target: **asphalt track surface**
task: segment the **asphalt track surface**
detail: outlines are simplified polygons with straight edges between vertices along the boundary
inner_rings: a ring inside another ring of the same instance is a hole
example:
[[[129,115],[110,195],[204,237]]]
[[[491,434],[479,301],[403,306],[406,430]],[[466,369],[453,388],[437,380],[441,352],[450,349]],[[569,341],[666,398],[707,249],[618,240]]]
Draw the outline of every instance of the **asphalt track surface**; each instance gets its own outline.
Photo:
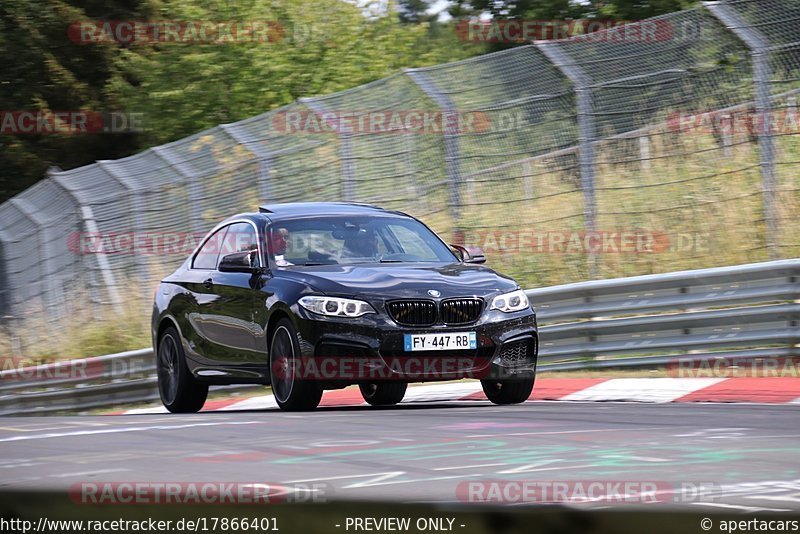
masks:
[[[492,481],[504,484],[567,482],[571,488],[595,481],[640,482],[656,484],[659,501],[633,498],[621,506],[677,506],[686,510],[731,511],[800,511],[800,406],[755,404],[661,404],[534,402],[504,407],[474,401],[405,405],[389,408],[352,407],[322,408],[310,413],[286,413],[274,410],[155,415],[38,417],[0,418],[0,488],[63,491],[82,482],[192,482],[215,481],[276,484],[303,489],[315,488],[324,500],[385,500],[393,502],[460,503],[470,499],[464,485],[481,481],[486,492]],[[621,505],[604,499],[574,500],[571,492],[569,506],[597,509]],[[500,499],[511,505],[530,504],[529,500],[504,497]]]

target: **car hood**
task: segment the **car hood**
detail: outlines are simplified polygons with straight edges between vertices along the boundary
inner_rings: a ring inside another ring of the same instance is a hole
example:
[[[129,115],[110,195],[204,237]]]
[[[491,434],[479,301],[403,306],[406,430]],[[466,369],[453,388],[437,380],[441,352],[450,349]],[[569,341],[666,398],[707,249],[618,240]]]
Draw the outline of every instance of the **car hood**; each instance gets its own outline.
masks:
[[[423,297],[429,298],[427,290],[438,290],[443,298],[461,296],[484,296],[500,292],[511,291],[517,288],[516,282],[486,267],[466,264],[396,263],[378,264],[334,265],[284,268],[274,270],[275,276],[294,280],[311,286],[328,295],[396,298]]]

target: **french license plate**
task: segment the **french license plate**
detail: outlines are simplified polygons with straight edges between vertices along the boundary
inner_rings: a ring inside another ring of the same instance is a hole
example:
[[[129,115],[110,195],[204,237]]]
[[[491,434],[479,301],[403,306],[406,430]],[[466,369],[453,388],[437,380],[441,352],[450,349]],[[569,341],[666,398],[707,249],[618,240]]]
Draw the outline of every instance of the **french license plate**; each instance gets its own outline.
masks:
[[[404,348],[405,352],[412,351],[458,350],[476,349],[477,345],[476,332],[451,332],[453,333],[429,334],[404,334]]]

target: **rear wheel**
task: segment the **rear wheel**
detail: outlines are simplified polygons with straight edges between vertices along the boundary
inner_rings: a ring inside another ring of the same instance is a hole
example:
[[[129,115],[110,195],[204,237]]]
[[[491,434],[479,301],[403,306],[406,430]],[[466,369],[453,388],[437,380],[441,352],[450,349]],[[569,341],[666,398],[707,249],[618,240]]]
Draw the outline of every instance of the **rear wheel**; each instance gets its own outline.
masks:
[[[299,342],[295,329],[290,320],[282,318],[275,327],[270,344],[270,375],[274,398],[281,409],[287,411],[306,411],[315,409],[319,405],[322,395],[322,388],[316,383],[298,379],[297,372],[299,368],[300,355]]]
[[[173,327],[169,327],[163,333],[158,344],[158,352],[156,360],[159,392],[162,403],[171,413],[191,413],[199,411],[203,406],[206,400],[208,392],[208,385],[200,383],[193,377],[186,364],[185,357],[178,333]]]
[[[372,406],[378,406],[393,405],[402,401],[407,389],[407,383],[403,382],[382,382],[378,383],[363,383],[358,385],[364,400]]]
[[[510,380],[481,380],[483,390],[487,397],[492,403],[500,405],[509,404],[516,404],[524,402],[530,397],[533,388],[535,377]]]

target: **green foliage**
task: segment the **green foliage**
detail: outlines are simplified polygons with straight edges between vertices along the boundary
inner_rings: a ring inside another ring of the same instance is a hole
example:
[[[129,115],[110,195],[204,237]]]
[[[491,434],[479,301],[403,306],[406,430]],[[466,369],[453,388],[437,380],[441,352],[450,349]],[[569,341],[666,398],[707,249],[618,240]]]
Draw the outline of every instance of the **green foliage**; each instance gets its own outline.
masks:
[[[100,113],[115,112],[141,113],[144,134],[0,136],[0,200],[5,200],[43,178],[48,167],[74,168],[101,159],[116,159],[220,124],[248,118],[294,101],[298,98],[344,90],[391,74],[406,67],[431,65],[460,59],[486,51],[482,47],[459,41],[452,27],[418,16],[419,23],[404,19],[394,5],[354,3],[338,0],[208,0],[148,0],[132,4],[124,1],[87,1],[79,8],[64,0],[52,0],[45,9],[33,0],[7,0],[0,7],[0,110],[89,110]],[[70,40],[69,24],[85,20],[229,22],[268,21],[282,28],[273,42],[183,43],[78,43]]]
[[[458,41],[454,32],[434,22],[402,24],[397,12],[391,10],[372,16],[364,16],[368,9],[337,0],[289,0],[283,1],[253,0],[232,5],[228,1],[218,0],[199,4],[194,1],[171,2],[159,9],[158,17],[185,20],[278,21],[283,34],[273,42],[260,43],[206,44],[162,44],[149,47],[132,47],[122,52],[118,64],[123,74],[111,90],[121,95],[128,108],[145,111],[148,132],[147,143],[154,144],[176,139],[215,125],[244,119],[292,102],[299,98],[331,93],[350,88],[388,75],[410,66],[423,66],[459,59],[482,52],[480,48]]]
[[[71,41],[68,32],[70,22],[85,20],[93,14],[93,2],[87,2],[82,9],[61,0],[51,0],[44,6],[34,0],[6,0],[0,4],[0,95],[0,110],[57,111],[87,110],[99,113],[120,111],[120,102],[107,89],[114,72],[115,48],[86,46]],[[134,135],[0,135],[0,201],[23,190],[43,177],[46,169],[52,165],[70,168],[90,163],[97,159],[111,159],[130,154],[140,145]],[[96,12],[110,19],[129,19],[142,17],[142,12],[125,8],[128,2],[109,3]]]

